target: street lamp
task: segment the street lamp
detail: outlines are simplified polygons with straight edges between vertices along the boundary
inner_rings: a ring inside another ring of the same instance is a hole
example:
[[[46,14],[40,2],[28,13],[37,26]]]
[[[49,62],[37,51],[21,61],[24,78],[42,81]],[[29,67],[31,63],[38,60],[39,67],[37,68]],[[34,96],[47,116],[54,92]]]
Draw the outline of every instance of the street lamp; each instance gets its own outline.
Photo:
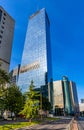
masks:
[[[42,119],[42,92],[40,88],[40,103],[41,115],[41,121]]]

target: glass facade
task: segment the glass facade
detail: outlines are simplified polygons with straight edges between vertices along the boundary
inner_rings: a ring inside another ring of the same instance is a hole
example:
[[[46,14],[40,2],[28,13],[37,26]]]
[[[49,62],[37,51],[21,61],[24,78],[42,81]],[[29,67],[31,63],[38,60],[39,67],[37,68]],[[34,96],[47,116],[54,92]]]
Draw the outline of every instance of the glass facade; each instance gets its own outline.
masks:
[[[67,77],[65,76],[63,76],[63,81],[62,79],[63,86],[64,100],[64,109],[66,114],[75,114],[79,112],[78,98],[77,94],[76,85],[73,81],[69,81]]]
[[[79,113],[79,108],[78,99],[76,85],[73,81],[69,81],[67,77],[65,76],[63,76],[62,80],[54,81],[52,81],[52,86],[49,82],[48,87],[48,97],[50,102],[53,107],[53,110],[56,114],[59,107],[60,109],[61,107],[60,111],[61,109],[61,114],[68,115],[74,115],[78,113]]]
[[[70,94],[69,82],[67,77],[65,76],[63,76],[63,84],[64,98],[64,106],[65,112],[66,114],[70,114],[72,111],[71,101]]]
[[[28,65],[32,66],[32,70],[31,67],[26,72],[22,73],[20,73],[19,77],[18,84],[22,89],[23,92],[27,90],[29,85],[30,85],[31,80],[33,80],[36,87],[39,87],[46,84],[46,81],[50,81],[50,80],[52,76],[51,60],[51,56],[50,37],[50,25],[48,17],[46,13],[45,9],[40,9],[42,10],[38,11],[29,18],[29,22],[27,31],[26,36],[24,48],[22,58],[21,66],[25,66]],[[47,75],[47,79],[46,77]]]
[[[53,84],[53,91],[54,95],[53,93],[53,98],[54,102],[53,100],[54,109],[56,105],[57,106],[60,108],[64,108],[64,103],[63,94],[62,85],[62,81],[60,80],[58,81],[54,81]]]
[[[72,111],[76,113],[80,112],[79,111],[79,106],[77,93],[76,84],[74,82],[70,81],[70,89],[71,95],[72,107]]]

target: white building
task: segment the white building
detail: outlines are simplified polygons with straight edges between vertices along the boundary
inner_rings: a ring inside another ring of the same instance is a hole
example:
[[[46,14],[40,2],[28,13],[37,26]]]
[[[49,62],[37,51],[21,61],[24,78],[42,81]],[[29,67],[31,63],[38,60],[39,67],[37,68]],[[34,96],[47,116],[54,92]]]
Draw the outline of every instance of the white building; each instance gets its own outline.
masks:
[[[9,70],[10,60],[11,56],[12,44],[14,32],[14,26],[15,22],[11,16],[0,6],[0,58],[1,68],[8,72]]]
[[[84,111],[84,103],[79,103],[79,107],[81,113],[82,112]]]
[[[84,116],[84,103],[79,103],[80,115],[80,116]]]

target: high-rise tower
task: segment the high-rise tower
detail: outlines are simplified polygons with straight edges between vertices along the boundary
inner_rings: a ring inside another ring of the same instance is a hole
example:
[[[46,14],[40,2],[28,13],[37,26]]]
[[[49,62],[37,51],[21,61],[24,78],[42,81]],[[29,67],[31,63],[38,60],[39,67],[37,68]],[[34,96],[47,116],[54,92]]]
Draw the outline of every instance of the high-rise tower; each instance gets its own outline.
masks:
[[[31,80],[33,80],[36,87],[39,87],[43,85],[47,84],[48,80],[49,82],[52,77],[51,56],[50,38],[50,23],[46,12],[44,8],[38,11],[29,18],[29,22],[27,31],[26,36],[24,48],[22,57],[21,68],[19,77],[18,84],[23,90],[24,92],[27,89],[30,84]],[[25,69],[25,73],[24,71]]]
[[[10,16],[9,15],[0,5],[0,56],[1,68],[8,72],[9,70],[10,60],[11,56],[12,44],[14,29],[14,23],[15,23],[12,17]]]

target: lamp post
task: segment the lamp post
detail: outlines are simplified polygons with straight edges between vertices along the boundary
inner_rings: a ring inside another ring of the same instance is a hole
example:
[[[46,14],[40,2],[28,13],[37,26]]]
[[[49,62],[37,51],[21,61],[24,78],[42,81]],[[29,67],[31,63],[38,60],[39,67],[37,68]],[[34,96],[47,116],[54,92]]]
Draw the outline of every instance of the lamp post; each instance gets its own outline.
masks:
[[[42,91],[40,89],[40,103],[41,115],[41,121],[42,119]]]

